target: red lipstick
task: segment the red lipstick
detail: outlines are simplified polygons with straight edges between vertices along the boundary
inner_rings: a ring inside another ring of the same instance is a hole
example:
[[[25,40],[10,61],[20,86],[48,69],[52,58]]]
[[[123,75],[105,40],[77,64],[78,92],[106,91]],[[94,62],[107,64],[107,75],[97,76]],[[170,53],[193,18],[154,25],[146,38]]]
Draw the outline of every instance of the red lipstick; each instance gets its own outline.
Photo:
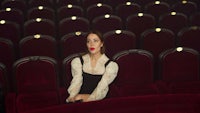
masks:
[[[91,51],[95,50],[95,48],[90,48]]]

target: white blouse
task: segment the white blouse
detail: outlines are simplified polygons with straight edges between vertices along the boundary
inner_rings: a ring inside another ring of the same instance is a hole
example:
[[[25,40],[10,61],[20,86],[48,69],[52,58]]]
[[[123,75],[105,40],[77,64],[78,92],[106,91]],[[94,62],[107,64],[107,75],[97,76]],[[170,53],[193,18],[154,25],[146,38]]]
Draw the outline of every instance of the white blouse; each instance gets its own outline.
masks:
[[[104,54],[99,58],[97,63],[95,67],[91,67],[90,57],[89,54],[87,54],[83,56],[83,62],[84,60],[83,68],[79,57],[73,59],[71,63],[71,70],[73,78],[71,82],[70,86],[68,89],[68,93],[71,95],[68,97],[73,97],[77,95],[79,93],[82,83],[83,78],[82,75],[82,71],[86,72],[86,73],[98,75],[103,75],[97,86],[93,92],[91,94],[88,99],[88,101],[91,101],[100,100],[104,98],[108,92],[109,88],[109,83],[110,85],[115,78],[116,78],[118,70],[119,67],[118,67],[117,63],[116,63],[112,61],[105,67],[105,63],[110,59]]]

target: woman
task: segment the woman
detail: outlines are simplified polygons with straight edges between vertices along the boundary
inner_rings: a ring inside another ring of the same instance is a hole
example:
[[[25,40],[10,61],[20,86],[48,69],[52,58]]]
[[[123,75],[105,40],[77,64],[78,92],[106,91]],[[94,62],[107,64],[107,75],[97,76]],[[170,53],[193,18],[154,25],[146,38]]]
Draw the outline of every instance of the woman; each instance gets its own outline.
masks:
[[[89,33],[88,32],[87,39],[87,44],[86,42],[88,52],[85,54],[79,57],[73,59],[71,63],[72,70],[72,74],[73,78],[71,82],[69,89],[68,87],[68,92],[70,96],[65,100],[68,102],[74,102],[79,101],[86,102],[91,101],[100,100],[106,97],[107,94],[109,89],[109,83],[110,85],[115,78],[116,78],[118,70],[118,64],[114,62],[109,60],[109,58],[105,55],[104,51],[105,51],[103,36],[98,32],[97,31],[93,31]]]

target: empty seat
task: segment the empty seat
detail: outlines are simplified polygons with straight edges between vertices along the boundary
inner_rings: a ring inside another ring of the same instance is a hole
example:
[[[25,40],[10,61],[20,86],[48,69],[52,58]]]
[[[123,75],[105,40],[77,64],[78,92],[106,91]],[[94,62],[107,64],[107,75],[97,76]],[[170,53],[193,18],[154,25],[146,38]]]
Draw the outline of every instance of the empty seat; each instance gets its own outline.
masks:
[[[18,9],[11,8],[7,8],[5,9],[1,9],[0,12],[0,20],[6,20],[10,21],[15,22],[18,24],[19,24],[21,31],[22,29],[22,28],[24,21],[24,15],[22,11]]]
[[[87,50],[86,45],[86,33],[84,32],[74,32],[63,36],[60,41],[61,53],[61,58],[63,59],[71,55],[72,54],[83,52],[85,52]]]
[[[123,30],[112,30],[114,31],[110,31],[106,32],[103,36],[104,38],[104,42],[106,49],[106,54],[110,59],[114,58],[112,57],[119,52],[126,50],[132,49],[136,48],[136,39],[135,34],[129,31]]]
[[[2,63],[0,61],[0,104],[1,106],[4,102],[3,99],[6,94],[8,89],[6,88],[8,87],[7,84],[8,86],[7,79],[6,66]],[[3,107],[2,105],[1,107]]]
[[[198,51],[199,53],[200,51],[200,45],[199,47],[200,37],[199,39],[200,35],[200,27],[198,26],[190,26],[192,27],[188,27],[184,28],[181,30],[180,31],[178,34],[178,35],[177,39],[178,37],[179,46],[182,46],[192,48]]]
[[[80,2],[82,1],[78,0],[56,0],[56,7],[58,8],[64,6],[66,6],[70,4],[72,5],[76,5],[81,6]]]
[[[165,14],[161,16],[160,15],[159,22],[160,27],[166,28],[172,30],[176,35],[179,31],[180,30],[188,25],[188,18],[185,14],[176,12],[172,12]]]
[[[82,7],[86,9],[90,6],[98,3],[104,3],[104,0],[81,0],[82,6]]]
[[[198,11],[198,7],[196,3],[191,1],[184,0],[179,2],[178,2],[172,5],[172,9],[173,11],[182,13],[188,16],[189,16],[193,13],[197,12]]]
[[[162,89],[166,89],[166,93],[199,93],[200,91],[200,83],[199,76],[200,74],[199,53],[193,49],[184,47],[179,47],[175,48],[169,49],[161,53],[159,57],[160,57],[160,71],[161,81],[163,82],[162,86],[163,85]]]
[[[24,24],[24,37],[27,36],[39,34],[44,35],[49,35],[53,37],[56,37],[56,30],[55,26],[56,27],[54,22],[52,20],[40,18],[36,18],[36,19],[27,20]]]
[[[89,20],[83,17],[71,16],[73,17],[69,17],[64,19],[60,21],[58,26],[59,34],[59,38],[60,38],[65,35],[71,33],[79,31],[86,32],[88,32],[90,27],[90,25]]]
[[[119,53],[114,56],[114,61],[116,61],[120,68],[116,79],[114,82],[114,86],[112,90],[111,94],[117,94],[117,96],[129,96],[140,95],[153,94],[157,94],[158,92],[156,85],[154,84],[153,73],[154,68],[153,61],[153,56],[150,52],[143,50],[137,49],[134,49],[130,50],[126,50]]]
[[[99,16],[93,19],[92,24],[91,22],[92,26],[92,29],[98,30],[99,31],[103,34],[106,32],[113,30],[123,29],[123,22],[121,18],[115,15],[111,15],[107,14],[105,15]]]
[[[1,8],[14,8],[15,10],[15,8],[20,10],[25,13],[27,9],[26,2],[27,1],[21,0],[3,0],[3,2],[1,4]]]
[[[35,56],[46,56],[51,57],[56,59],[58,58],[57,47],[57,43],[54,37],[47,35],[32,35],[34,36],[30,36],[24,37],[24,38],[20,40],[19,47],[20,53],[20,57]]]
[[[106,0],[105,3],[111,6],[115,9],[115,6],[116,8],[119,4],[123,4],[129,1],[130,0]]]
[[[156,21],[158,21],[159,17],[164,14],[169,12],[170,10],[170,5],[169,4],[165,2],[156,1],[154,2],[153,2],[146,4],[144,8],[144,12],[148,13],[152,15],[156,18]]]
[[[21,39],[21,34],[22,36],[19,24],[16,23],[11,21],[5,20],[0,20],[0,37],[3,38],[11,40],[12,42],[15,46],[15,48],[17,48],[19,40]]]
[[[68,4],[68,5],[60,7],[57,9],[57,19],[60,20],[64,19],[65,18],[72,17],[73,16],[84,17],[84,11],[82,7],[76,5]]]
[[[58,91],[57,66],[56,60],[48,57],[36,56],[30,56],[32,57],[27,57],[20,59],[17,60],[13,65],[13,72],[15,79],[16,87],[16,91],[15,95],[8,94],[6,97],[6,108],[7,112],[12,110],[11,108],[15,107],[17,110],[17,112],[23,112],[40,108],[43,108],[48,106],[59,105],[60,103],[59,95]],[[16,103],[8,103],[14,101]],[[10,101],[7,100],[11,99],[10,100]]]
[[[142,11],[141,6],[135,3],[127,2],[126,3],[120,4],[117,6],[116,5],[115,11],[117,16],[118,16],[125,22],[128,17],[129,16],[135,14],[136,14]]]
[[[192,13],[189,18],[189,25],[194,26],[200,26],[200,20],[199,22],[200,18],[200,12],[195,12],[197,13]]]
[[[113,14],[113,10],[111,6],[107,5],[108,4],[96,3],[98,4],[94,4],[88,7],[86,11],[86,15],[89,20],[91,21],[96,17],[101,16],[107,14]]]
[[[43,6],[53,8],[55,8],[54,1],[55,0],[29,0],[28,2],[27,0],[28,8],[38,7],[39,6]]]
[[[158,61],[159,54],[164,51],[168,49],[174,48],[176,45],[176,36],[171,30],[163,28],[152,28],[154,29],[149,29],[144,31],[141,35],[140,42],[139,40],[140,44],[140,48],[146,50],[150,52],[154,55],[154,68],[155,66],[154,75],[154,79],[156,80],[160,79],[158,75],[159,70],[157,69],[159,68]]]
[[[138,13],[139,14],[130,15],[127,19],[125,25],[126,23],[126,29],[134,33],[135,33],[136,37],[137,45],[139,42],[139,40],[141,33],[148,29],[155,28],[156,24],[156,22],[155,17],[150,14]]]
[[[4,64],[6,66],[7,74],[8,85],[8,89],[9,93],[11,91],[13,91],[13,87],[14,87],[13,83],[13,79],[14,79],[12,75],[12,65],[16,59],[16,55],[14,49],[13,43],[9,40],[8,39],[0,38],[0,62]]]
[[[40,18],[49,19],[53,21],[55,21],[55,12],[52,8],[41,6],[37,6],[39,7],[30,8],[27,13],[27,18],[28,20],[33,19]]]

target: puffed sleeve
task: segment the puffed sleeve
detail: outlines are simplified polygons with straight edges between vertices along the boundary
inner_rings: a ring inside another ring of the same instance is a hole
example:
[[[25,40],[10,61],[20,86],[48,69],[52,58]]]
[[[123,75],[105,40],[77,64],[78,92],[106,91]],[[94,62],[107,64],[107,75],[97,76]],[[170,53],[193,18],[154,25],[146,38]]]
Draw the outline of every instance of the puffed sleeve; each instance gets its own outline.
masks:
[[[82,75],[82,65],[80,59],[81,58],[76,58],[72,60],[71,65],[71,71],[73,79],[72,80],[68,89],[68,92],[70,96],[69,97],[69,98],[72,97],[76,96],[79,92],[82,84],[82,78],[83,80]]]
[[[117,64],[118,63],[116,63],[112,61],[113,62],[111,62],[107,65],[106,70],[103,76],[102,77],[102,78],[95,89],[89,97],[88,100],[89,101],[101,100],[101,99],[105,98],[106,94],[107,95],[109,88],[109,84],[111,84],[116,77],[118,72],[118,68],[119,68]]]

